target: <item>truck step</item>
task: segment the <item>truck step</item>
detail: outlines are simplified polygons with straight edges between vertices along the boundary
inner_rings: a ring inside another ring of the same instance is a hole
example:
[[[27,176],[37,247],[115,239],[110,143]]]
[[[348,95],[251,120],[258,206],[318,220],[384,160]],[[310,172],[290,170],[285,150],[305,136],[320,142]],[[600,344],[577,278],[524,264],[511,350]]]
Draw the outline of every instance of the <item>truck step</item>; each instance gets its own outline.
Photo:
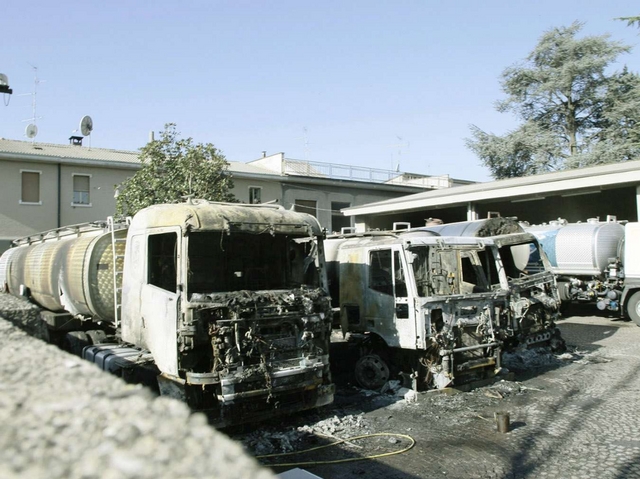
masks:
[[[112,373],[116,373],[121,370],[152,360],[152,355],[148,351],[115,343],[110,344],[105,344],[86,346],[83,350],[83,358],[98,365],[101,369]]]

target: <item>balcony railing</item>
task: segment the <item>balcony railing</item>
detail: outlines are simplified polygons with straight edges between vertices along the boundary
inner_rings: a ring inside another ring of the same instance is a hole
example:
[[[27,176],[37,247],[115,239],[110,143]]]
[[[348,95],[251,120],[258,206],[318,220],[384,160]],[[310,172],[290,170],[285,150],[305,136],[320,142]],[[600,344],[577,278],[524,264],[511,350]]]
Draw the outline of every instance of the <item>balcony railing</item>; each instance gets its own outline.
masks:
[[[446,188],[451,186],[451,181],[448,175],[440,176],[424,176],[399,172],[390,170],[326,163],[298,160],[284,159],[284,174],[332,179],[380,183],[427,188]]]

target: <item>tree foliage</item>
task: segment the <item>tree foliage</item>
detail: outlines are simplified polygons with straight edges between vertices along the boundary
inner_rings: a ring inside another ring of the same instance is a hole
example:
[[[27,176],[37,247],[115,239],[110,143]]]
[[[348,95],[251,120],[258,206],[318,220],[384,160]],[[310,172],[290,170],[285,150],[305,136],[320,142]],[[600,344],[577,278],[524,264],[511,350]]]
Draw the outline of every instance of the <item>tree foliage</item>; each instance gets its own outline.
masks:
[[[485,132],[475,125],[471,127],[472,138],[467,139],[467,146],[478,155],[484,165],[490,169],[494,178],[516,177],[596,164],[622,161],[639,157],[640,145],[637,141],[640,129],[640,76],[625,70],[607,75],[607,68],[623,53],[630,52],[630,47],[610,40],[608,35],[576,38],[583,25],[577,22],[568,27],[557,28],[545,33],[523,64],[507,68],[503,73],[501,85],[507,97],[496,104],[498,111],[512,113],[523,122],[518,128],[502,136]]]
[[[182,202],[187,195],[213,201],[234,201],[231,191],[233,184],[231,176],[228,171],[228,163],[222,153],[213,144],[194,144],[192,138],[180,139],[175,124],[168,123],[160,134],[160,139],[151,141],[140,150],[141,169],[117,187],[119,193],[116,202],[116,209],[118,214],[132,215],[141,209],[154,204]]]
[[[640,28],[640,16],[632,16],[628,17],[619,17],[615,19],[625,21],[627,22],[627,26],[636,26]]]

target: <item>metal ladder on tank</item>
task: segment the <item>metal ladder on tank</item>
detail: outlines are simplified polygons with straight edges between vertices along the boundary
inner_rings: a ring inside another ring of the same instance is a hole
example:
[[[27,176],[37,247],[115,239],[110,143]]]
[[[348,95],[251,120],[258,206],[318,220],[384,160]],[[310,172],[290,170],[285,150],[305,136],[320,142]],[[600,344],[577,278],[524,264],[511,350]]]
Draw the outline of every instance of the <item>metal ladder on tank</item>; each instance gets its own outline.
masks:
[[[111,236],[112,258],[113,284],[114,318],[116,330],[120,325],[121,314],[122,286],[121,288],[124,262],[124,255],[117,255],[117,243],[126,243],[126,238],[116,238],[116,222],[112,216],[107,217],[108,226]],[[126,217],[124,220],[124,226],[118,229],[129,228],[131,217]],[[122,268],[117,267],[121,264]]]

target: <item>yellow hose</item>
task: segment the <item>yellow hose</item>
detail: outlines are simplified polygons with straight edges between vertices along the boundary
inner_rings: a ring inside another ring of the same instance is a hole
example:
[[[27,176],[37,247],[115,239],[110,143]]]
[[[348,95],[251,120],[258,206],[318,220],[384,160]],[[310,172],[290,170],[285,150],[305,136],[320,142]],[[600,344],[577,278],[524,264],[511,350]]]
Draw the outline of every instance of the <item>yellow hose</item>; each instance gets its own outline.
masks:
[[[415,444],[415,440],[410,436],[402,434],[390,433],[376,433],[372,434],[351,437],[346,439],[340,439],[336,442],[299,451],[256,456],[256,459],[279,457],[305,453],[321,449],[356,440],[369,438],[379,436],[386,436],[397,437],[407,439],[410,443],[408,446],[401,450],[385,453],[368,456],[349,458],[336,460],[318,461],[299,462],[291,463],[263,464],[264,465],[274,467],[287,467],[308,466],[326,464],[334,464],[380,458],[399,454],[409,451]]]

